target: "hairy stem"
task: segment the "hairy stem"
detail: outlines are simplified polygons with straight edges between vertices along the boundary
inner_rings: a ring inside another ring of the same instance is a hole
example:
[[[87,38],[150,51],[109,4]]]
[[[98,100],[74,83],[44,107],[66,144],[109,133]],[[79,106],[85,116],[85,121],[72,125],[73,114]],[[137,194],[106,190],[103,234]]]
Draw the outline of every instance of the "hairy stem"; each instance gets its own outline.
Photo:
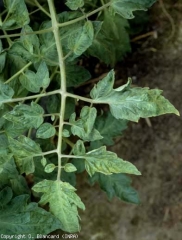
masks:
[[[39,9],[43,12],[50,18],[51,18],[50,14],[41,6],[37,0],[34,0],[34,1]]]
[[[64,121],[65,110],[66,100],[66,74],[64,58],[61,42],[61,40],[59,34],[59,25],[56,18],[56,14],[54,5],[53,0],[48,0],[48,2],[51,18],[53,31],[57,49],[59,62],[60,73],[60,77],[61,93],[62,91],[61,98],[61,105],[59,122],[58,141],[57,149],[58,153],[58,170],[57,179],[59,182],[61,175],[61,160],[62,142],[63,134],[62,136]]]
[[[5,100],[0,101],[0,104],[8,103],[19,102],[25,101],[27,100],[36,99],[36,98],[48,96],[57,94],[61,94],[61,90],[53,90],[55,91],[41,93],[40,95],[40,93],[38,94],[25,97],[16,98]]]

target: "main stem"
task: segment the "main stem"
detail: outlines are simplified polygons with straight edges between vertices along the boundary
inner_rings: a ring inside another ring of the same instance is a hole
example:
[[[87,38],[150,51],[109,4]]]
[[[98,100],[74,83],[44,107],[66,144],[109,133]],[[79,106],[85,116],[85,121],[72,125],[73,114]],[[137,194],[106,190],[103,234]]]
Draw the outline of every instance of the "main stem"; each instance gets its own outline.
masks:
[[[63,51],[59,34],[59,24],[57,21],[55,9],[54,5],[53,0],[48,0],[48,2],[50,13],[52,24],[53,32],[56,44],[56,48],[57,48],[59,64],[60,72],[60,77],[61,93],[62,91],[61,98],[61,103],[60,116],[59,123],[58,142],[57,148],[58,156],[58,170],[57,179],[59,182],[61,175],[61,161],[62,155],[61,157],[62,147],[62,140],[63,136],[62,136],[64,121],[65,110],[66,100],[66,77],[65,64],[64,60]]]

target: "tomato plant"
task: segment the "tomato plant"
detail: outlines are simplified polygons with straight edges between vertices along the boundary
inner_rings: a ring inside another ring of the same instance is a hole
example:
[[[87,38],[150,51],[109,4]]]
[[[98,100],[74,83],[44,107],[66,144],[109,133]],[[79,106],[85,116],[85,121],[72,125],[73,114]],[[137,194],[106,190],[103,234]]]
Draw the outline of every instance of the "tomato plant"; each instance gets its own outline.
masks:
[[[99,1],[81,0],[70,0],[63,2],[48,0],[35,1],[27,0],[4,0],[0,16],[0,134],[0,197],[1,201],[0,214],[0,232],[4,234],[31,234],[32,238],[36,238],[36,234],[47,234],[57,229],[72,233],[80,231],[78,209],[86,210],[84,204],[77,194],[75,189],[76,175],[83,171],[87,173],[91,184],[97,182],[111,200],[115,196],[126,202],[139,203],[137,192],[131,186],[131,181],[127,174],[141,175],[140,171],[131,163],[120,158],[114,153],[107,150],[106,146],[113,145],[113,138],[121,134],[127,125],[127,121],[138,122],[140,118],[146,118],[168,113],[180,114],[173,105],[161,95],[163,91],[156,89],[133,87],[130,79],[122,86],[114,89],[115,74],[113,69],[102,79],[96,83],[89,93],[76,90],[92,77],[89,71],[80,64],[80,60],[92,56],[113,67],[130,49],[129,38],[126,28],[129,27],[127,19],[134,18],[133,11],[138,10],[147,10],[156,0],[103,0]],[[15,235],[12,239],[17,239]]]

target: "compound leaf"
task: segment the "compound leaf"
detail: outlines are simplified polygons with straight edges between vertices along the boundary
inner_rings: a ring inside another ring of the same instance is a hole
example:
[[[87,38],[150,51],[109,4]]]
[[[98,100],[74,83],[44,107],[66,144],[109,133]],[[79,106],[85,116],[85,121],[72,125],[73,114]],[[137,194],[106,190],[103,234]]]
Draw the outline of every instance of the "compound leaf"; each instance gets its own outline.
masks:
[[[68,183],[60,181],[56,181],[44,180],[43,181],[36,184],[33,188],[34,191],[43,193],[43,194],[39,203],[42,205],[49,203],[50,211],[53,214],[59,219],[63,226],[61,227],[63,231],[72,232],[76,232],[80,230],[77,207],[78,207],[84,210],[86,208],[85,207],[78,195],[75,193],[76,189]]]
[[[1,234],[12,234],[13,237],[10,239],[17,239],[15,233],[27,234],[31,234],[31,237],[35,239],[36,235],[42,233],[47,234],[59,228],[60,228],[61,224],[59,220],[56,218],[50,213],[39,207],[37,203],[27,203],[29,196],[27,195],[20,195],[11,200],[8,204],[4,206],[0,210],[0,216],[1,214],[0,223],[0,230]]]
[[[82,108],[80,115],[80,119],[76,121],[75,119],[77,114],[73,113],[70,118],[70,122],[72,125],[71,130],[73,134],[78,136],[85,141],[94,141],[100,139],[102,139],[102,137],[99,132],[95,129],[94,128],[94,124],[96,117],[97,112],[96,108],[91,108],[86,106]]]
[[[102,190],[106,192],[107,195],[110,200],[115,196],[124,201],[132,203],[139,204],[140,202],[137,192],[134,188],[131,187],[131,182],[132,182],[130,178],[124,174],[120,173],[107,176],[103,174],[99,173],[95,173],[90,180],[91,184],[93,184],[96,182],[98,182]]]
[[[129,19],[134,18],[133,11],[140,10],[146,10],[150,7],[151,7],[154,2],[156,2],[156,0],[112,0],[111,2],[111,6],[110,6],[113,12],[118,14],[125,18]]]
[[[10,112],[4,115],[3,117],[9,121],[16,123],[22,124],[22,126],[26,126],[28,128],[38,128],[43,122],[43,115],[44,111],[42,107],[34,102],[31,102],[31,105],[21,104],[18,105],[14,107],[14,109]]]
[[[37,138],[41,138],[44,139],[49,138],[55,135],[56,133],[55,127],[49,123],[44,123],[37,129],[36,136]]]
[[[97,103],[105,103],[109,104],[111,113],[116,119],[124,119],[137,122],[141,118],[145,118],[150,117],[157,116],[168,113],[173,113],[179,116],[179,113],[171,103],[161,95],[162,91],[157,89],[150,90],[149,88],[142,88],[138,87],[132,88],[128,86],[130,86],[130,82],[122,87],[113,90],[114,78],[114,72],[113,70],[108,73],[108,75],[102,80],[92,89],[90,94],[92,98],[96,100]]]

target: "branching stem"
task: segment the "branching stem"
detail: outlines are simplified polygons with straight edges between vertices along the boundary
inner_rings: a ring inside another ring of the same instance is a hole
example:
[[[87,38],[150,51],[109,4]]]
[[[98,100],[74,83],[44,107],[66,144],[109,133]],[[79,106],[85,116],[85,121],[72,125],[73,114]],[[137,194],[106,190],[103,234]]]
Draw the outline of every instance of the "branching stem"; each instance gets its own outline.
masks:
[[[61,42],[61,40],[59,34],[59,23],[57,22],[55,8],[53,2],[53,0],[48,0],[48,3],[51,17],[53,32],[55,40],[57,50],[58,54],[59,65],[60,71],[60,77],[61,93],[62,91],[61,98],[61,105],[59,122],[58,141],[57,149],[58,153],[58,169],[57,180],[59,181],[61,177],[61,160],[62,142],[63,134],[62,136],[64,121],[65,110],[66,102],[66,74],[64,58]]]

